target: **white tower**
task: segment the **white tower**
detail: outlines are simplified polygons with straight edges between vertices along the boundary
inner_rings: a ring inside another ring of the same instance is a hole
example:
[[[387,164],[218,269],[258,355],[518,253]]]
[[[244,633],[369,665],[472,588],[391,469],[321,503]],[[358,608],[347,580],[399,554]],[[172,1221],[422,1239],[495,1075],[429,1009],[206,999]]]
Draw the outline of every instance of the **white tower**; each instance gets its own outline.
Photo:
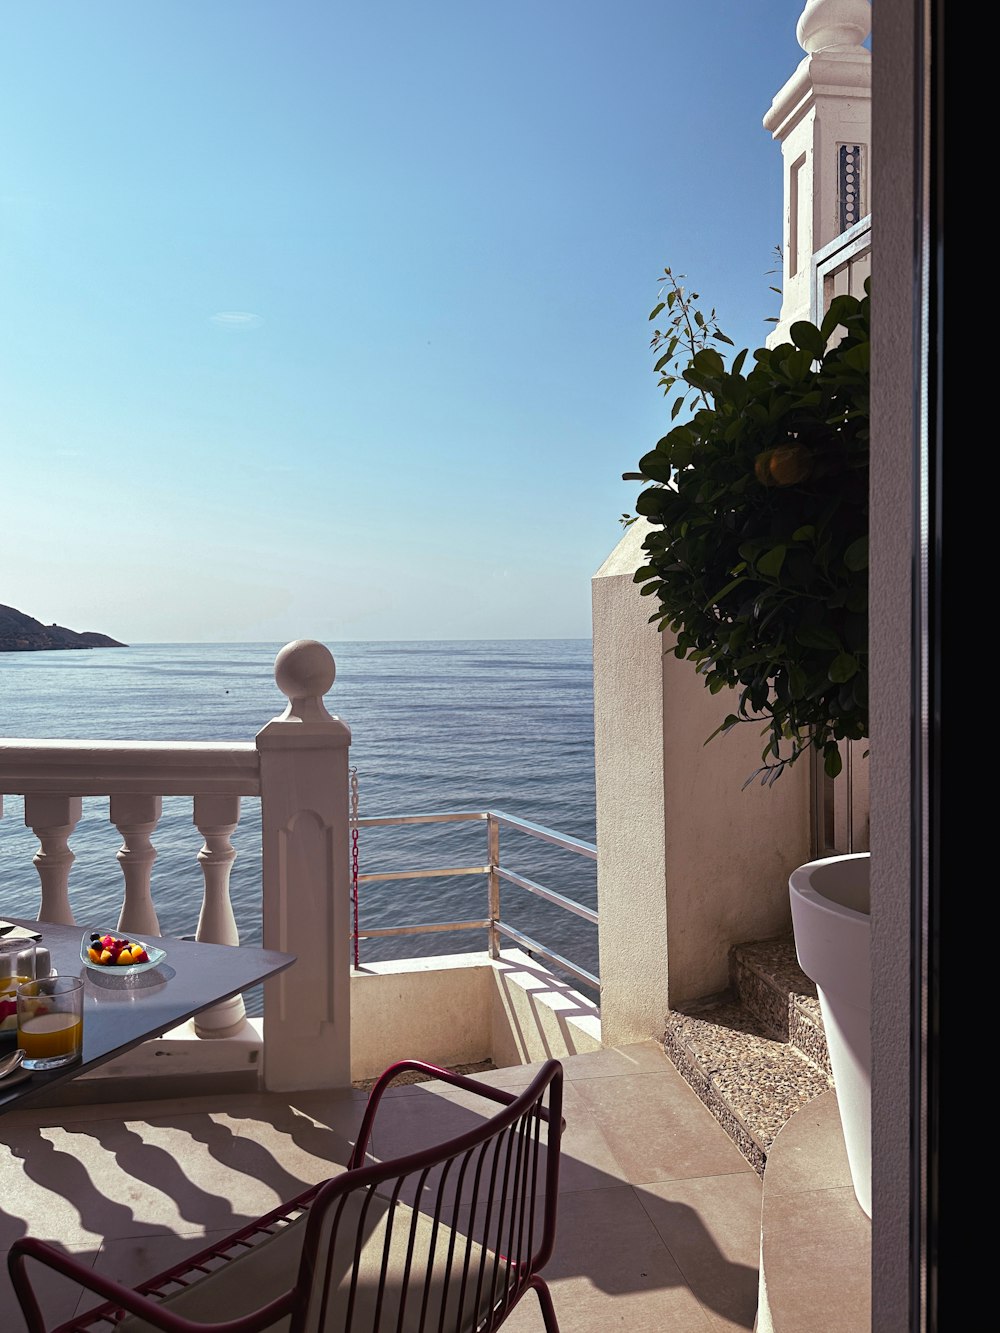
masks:
[[[871,54],[864,44],[871,30],[870,0],[808,0],[797,24],[796,37],[807,55],[775,97],[763,123],[781,145],[783,160],[783,296],[780,320],[767,340],[769,345],[787,340],[790,323],[800,319],[816,319],[826,302],[817,293],[816,272],[831,246],[864,223],[869,213],[869,169],[871,134]],[[844,278],[852,291],[865,276],[859,272]]]

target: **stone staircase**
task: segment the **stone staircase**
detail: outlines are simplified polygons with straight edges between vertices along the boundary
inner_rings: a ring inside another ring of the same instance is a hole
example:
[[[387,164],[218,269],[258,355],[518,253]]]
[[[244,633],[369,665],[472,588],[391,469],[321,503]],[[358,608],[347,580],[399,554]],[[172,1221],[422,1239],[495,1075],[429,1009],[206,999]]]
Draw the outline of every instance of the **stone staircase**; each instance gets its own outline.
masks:
[[[720,995],[703,998],[667,1014],[663,1043],[665,1054],[708,1107],[755,1170],[763,1176],[769,1148],[786,1121],[805,1104],[833,1087],[816,986],[800,971],[790,936],[734,946],[729,959],[730,988]]]

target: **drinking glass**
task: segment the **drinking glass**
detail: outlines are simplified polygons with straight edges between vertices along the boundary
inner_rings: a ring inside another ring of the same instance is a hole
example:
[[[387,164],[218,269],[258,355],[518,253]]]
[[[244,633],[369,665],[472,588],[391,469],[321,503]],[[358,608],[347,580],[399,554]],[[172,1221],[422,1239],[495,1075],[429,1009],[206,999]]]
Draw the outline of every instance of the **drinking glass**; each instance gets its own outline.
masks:
[[[49,976],[22,984],[17,991],[17,1030],[18,1044],[24,1051],[23,1067],[32,1070],[47,1070],[57,1068],[80,1059],[82,1054],[83,1009],[84,983],[78,976]]]
[[[13,1039],[16,1032],[16,993],[18,986],[36,978],[36,946],[33,940],[16,939],[12,940],[0,940],[0,1038],[7,1034]]]

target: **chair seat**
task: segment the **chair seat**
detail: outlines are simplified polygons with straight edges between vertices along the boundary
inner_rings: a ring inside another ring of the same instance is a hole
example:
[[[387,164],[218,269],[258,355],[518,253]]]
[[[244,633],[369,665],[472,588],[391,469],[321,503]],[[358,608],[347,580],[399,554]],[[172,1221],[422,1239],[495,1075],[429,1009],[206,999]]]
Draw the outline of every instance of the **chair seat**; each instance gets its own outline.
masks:
[[[434,1219],[398,1201],[394,1206],[379,1194],[346,1196],[335,1243],[327,1255],[331,1272],[316,1273],[305,1325],[311,1333],[339,1333],[348,1328],[364,1333],[383,1328],[415,1333],[420,1327],[472,1333],[503,1293],[504,1261],[497,1263],[496,1291],[462,1291],[461,1275],[467,1261],[474,1286],[482,1247],[439,1222],[435,1230]],[[251,1313],[296,1284],[308,1217],[306,1212],[279,1231],[249,1248],[245,1253],[162,1299],[161,1304],[185,1318],[212,1324]],[[130,1315],[117,1326],[121,1333],[154,1333],[154,1325]],[[402,1324],[397,1324],[409,1252],[412,1278],[408,1283]],[[357,1284],[348,1323],[356,1242],[360,1245]],[[290,1316],[269,1325],[269,1333],[284,1333],[289,1328]],[[388,1229],[389,1240],[385,1282],[381,1281]],[[441,1299],[446,1298],[445,1320],[441,1322]],[[427,1308],[421,1325],[426,1285]],[[361,1220],[366,1197],[370,1201]]]

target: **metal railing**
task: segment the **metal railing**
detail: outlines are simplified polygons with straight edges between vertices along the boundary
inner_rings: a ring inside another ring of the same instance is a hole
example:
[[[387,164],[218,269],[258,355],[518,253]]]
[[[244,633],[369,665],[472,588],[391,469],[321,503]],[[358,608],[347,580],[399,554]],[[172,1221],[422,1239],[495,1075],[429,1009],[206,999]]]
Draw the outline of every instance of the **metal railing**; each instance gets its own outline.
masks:
[[[500,855],[500,827],[505,826],[560,848],[596,861],[596,845],[499,811],[476,811],[356,818],[350,826],[359,828],[471,822],[484,822],[487,827],[487,861],[482,864],[358,873],[357,883],[478,875],[487,876],[488,916],[479,919],[360,929],[356,938],[363,939],[453,931],[483,929],[487,931],[489,956],[495,960],[500,957],[500,938],[505,937],[590,987],[600,990],[599,977],[501,919],[501,882],[507,882],[595,925],[598,921],[598,912],[502,865]]]

